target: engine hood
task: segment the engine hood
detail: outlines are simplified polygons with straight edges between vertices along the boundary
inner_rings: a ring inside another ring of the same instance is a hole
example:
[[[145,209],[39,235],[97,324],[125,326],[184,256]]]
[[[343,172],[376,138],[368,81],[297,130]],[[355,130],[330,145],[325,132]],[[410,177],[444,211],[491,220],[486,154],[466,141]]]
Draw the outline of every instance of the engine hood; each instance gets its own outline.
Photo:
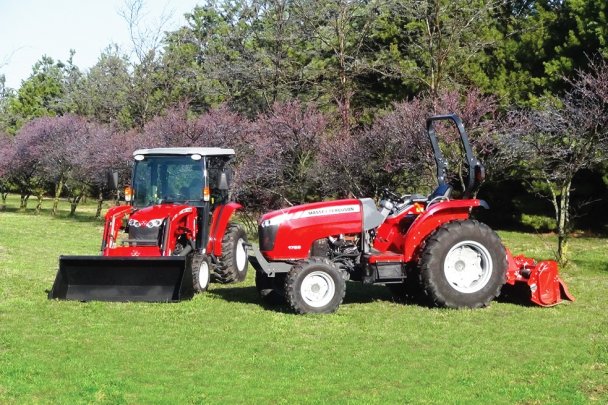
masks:
[[[361,201],[356,199],[346,199],[344,200],[330,201],[300,205],[270,212],[260,218],[258,230],[259,234],[260,249],[266,258],[272,260],[300,260],[308,257],[313,242],[333,235],[348,234],[360,234],[364,228],[362,219],[363,209]]]
[[[276,225],[288,221],[308,218],[323,217],[327,218],[332,216],[344,214],[355,214],[361,212],[361,202],[356,199],[339,200],[313,203],[300,205],[278,210],[272,211],[265,214],[260,218],[259,225]]]

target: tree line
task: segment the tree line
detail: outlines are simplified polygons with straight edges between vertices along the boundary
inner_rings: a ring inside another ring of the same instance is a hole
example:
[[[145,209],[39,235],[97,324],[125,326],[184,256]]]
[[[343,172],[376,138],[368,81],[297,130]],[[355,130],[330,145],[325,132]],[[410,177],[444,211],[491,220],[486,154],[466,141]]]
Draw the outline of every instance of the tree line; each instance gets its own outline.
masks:
[[[431,114],[453,112],[462,116],[478,154],[488,167],[490,188],[509,177],[548,199],[559,233],[565,239],[572,222],[570,196],[576,174],[585,169],[606,177],[608,20],[608,4],[602,0],[473,0],[393,0],[383,1],[241,0],[208,2],[185,14],[186,25],[148,40],[134,40],[134,54],[130,57],[116,46],[108,46],[94,67],[84,72],[72,63],[43,56],[18,89],[8,89],[0,75],[0,191],[3,201],[9,191],[19,192],[23,207],[32,195],[40,206],[43,195],[53,195],[54,207],[61,196],[69,197],[74,211],[85,194],[106,199],[105,176],[109,168],[129,171],[125,164],[135,147],[170,146],[231,146],[237,151],[234,195],[253,208],[267,208],[344,195],[376,196],[383,187],[416,192],[432,183],[432,162],[424,131],[424,120]],[[130,0],[126,21],[135,33],[143,0]]]

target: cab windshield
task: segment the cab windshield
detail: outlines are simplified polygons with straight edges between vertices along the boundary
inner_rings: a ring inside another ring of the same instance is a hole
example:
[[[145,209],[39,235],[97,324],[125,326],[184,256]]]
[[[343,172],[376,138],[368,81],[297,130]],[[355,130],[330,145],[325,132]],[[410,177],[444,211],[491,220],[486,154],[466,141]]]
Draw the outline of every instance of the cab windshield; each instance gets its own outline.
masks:
[[[189,156],[150,156],[144,155],[143,160],[136,161],[133,176],[133,207],[143,207],[166,203],[187,203],[193,205],[203,204],[204,175],[206,159],[194,160]]]

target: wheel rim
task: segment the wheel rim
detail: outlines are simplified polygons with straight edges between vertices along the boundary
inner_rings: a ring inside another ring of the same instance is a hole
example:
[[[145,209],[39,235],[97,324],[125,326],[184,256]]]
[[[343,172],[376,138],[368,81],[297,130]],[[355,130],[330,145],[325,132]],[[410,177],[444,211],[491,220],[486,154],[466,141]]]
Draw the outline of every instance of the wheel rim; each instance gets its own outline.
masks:
[[[209,267],[207,260],[203,260],[200,265],[198,275],[198,287],[202,290],[206,289],[208,285],[209,281],[210,274]]]
[[[334,297],[336,288],[333,278],[328,274],[322,271],[314,271],[307,275],[302,282],[300,289],[301,296],[307,305],[317,308],[327,305]]]
[[[246,268],[247,264],[247,252],[245,248],[245,243],[243,239],[242,238],[237,241],[236,248],[236,263],[237,269],[239,272],[243,272]]]
[[[447,280],[451,287],[462,293],[474,293],[484,288],[490,279],[493,271],[493,265],[490,253],[483,245],[477,242],[468,240],[459,243],[452,247],[446,256],[444,263],[444,273]]]

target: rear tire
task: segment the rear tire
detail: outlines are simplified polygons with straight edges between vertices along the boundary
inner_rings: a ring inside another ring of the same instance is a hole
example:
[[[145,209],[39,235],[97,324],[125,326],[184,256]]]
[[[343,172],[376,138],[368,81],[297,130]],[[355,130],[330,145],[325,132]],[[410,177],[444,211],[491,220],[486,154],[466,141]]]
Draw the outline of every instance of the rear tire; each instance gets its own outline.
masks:
[[[267,274],[260,271],[256,271],[256,276],[255,280],[256,288],[263,302],[268,305],[279,305],[285,303],[285,294],[284,289],[286,273],[279,273],[275,274],[275,277],[269,277]]]
[[[207,255],[201,254],[194,254],[192,258],[191,265],[193,281],[193,288],[196,293],[201,293],[207,290],[209,285],[210,278],[210,274],[211,262]]]
[[[239,282],[245,280],[248,268],[248,260],[246,247],[247,243],[247,238],[246,233],[241,225],[230,223],[227,228],[222,241],[222,255],[219,259],[218,265],[213,272],[216,280],[221,283],[226,283]]]
[[[319,258],[310,258],[309,260],[300,262],[292,267],[286,278],[285,285],[285,296],[287,301],[296,313],[302,314],[313,313],[331,313],[336,311],[342,302],[345,295],[346,287],[346,283],[340,271],[335,264],[327,259]]]
[[[500,294],[501,287],[505,284],[507,267],[506,252],[497,234],[486,225],[474,220],[450,222],[440,227],[428,238],[420,260],[420,275],[425,290],[436,305],[451,308],[474,308],[485,307],[496,297]]]

